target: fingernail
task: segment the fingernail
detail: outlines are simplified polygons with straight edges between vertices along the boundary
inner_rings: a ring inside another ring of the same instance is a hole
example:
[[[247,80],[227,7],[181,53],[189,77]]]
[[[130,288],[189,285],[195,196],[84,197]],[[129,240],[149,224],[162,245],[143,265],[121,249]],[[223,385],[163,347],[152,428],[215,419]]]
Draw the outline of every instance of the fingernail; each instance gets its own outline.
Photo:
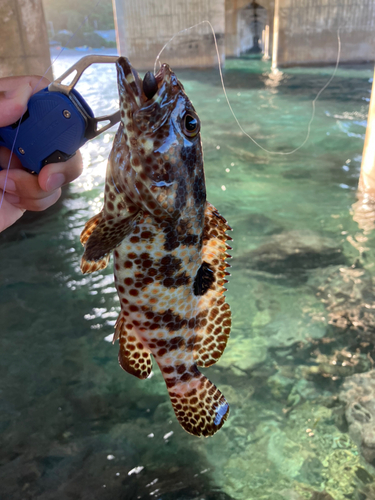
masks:
[[[66,181],[64,174],[60,173],[56,173],[51,175],[48,179],[46,184],[47,190],[48,191],[52,191],[57,189],[61,187]]]
[[[20,198],[17,196],[12,194],[6,193],[5,192],[4,198],[10,203],[14,205],[19,204],[20,202]]]
[[[7,179],[3,178],[5,179],[0,180],[0,188],[7,192],[15,192],[16,190],[16,186],[15,182],[11,179]]]

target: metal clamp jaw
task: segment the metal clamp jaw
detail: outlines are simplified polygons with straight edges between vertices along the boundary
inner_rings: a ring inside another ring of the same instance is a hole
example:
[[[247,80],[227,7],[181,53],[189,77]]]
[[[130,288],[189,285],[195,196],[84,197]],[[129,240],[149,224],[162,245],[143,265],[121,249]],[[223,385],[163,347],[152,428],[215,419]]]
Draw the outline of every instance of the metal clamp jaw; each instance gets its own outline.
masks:
[[[64,94],[69,97],[80,111],[87,122],[86,137],[88,140],[96,137],[120,121],[121,116],[119,110],[113,114],[97,117],[92,116],[87,109],[87,105],[78,93],[73,91],[75,87],[85,70],[91,65],[97,63],[103,64],[110,63],[116,63],[118,56],[94,55],[89,55],[82,58],[69,68],[65,73],[55,80],[47,87],[50,92],[58,92]],[[75,74],[70,84],[63,84],[62,82],[75,72]],[[105,121],[109,121],[109,123],[98,129],[98,124]]]

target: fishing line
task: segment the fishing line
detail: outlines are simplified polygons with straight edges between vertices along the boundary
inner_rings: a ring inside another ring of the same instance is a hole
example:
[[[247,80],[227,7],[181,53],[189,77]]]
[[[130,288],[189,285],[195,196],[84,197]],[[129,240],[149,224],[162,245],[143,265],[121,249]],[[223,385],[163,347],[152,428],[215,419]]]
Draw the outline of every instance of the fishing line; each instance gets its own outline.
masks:
[[[316,103],[322,92],[326,89],[333,79],[337,71],[340,59],[341,49],[341,41],[339,31],[340,27],[337,31],[338,48],[336,64],[333,73],[327,82],[317,94],[312,103],[312,112],[310,120],[308,124],[306,136],[303,142],[296,148],[288,152],[270,151],[262,146],[251,136],[245,131],[237,118],[229,100],[225,87],[222,70],[221,68],[220,57],[217,41],[213,26],[208,20],[204,20],[188,28],[182,30],[174,34],[168,42],[167,41],[156,57],[154,67],[154,74],[156,74],[156,66],[158,61],[160,66],[160,56],[169,43],[177,36],[202,24],[206,23],[210,26],[214,39],[215,47],[218,61],[218,65],[223,92],[230,110],[238,126],[245,136],[249,138],[252,142],[262,150],[269,154],[278,155],[291,155],[303,147],[309,139],[311,126],[315,116]]]
[[[19,120],[14,139],[10,152],[10,155],[7,166],[6,171],[4,186],[0,200],[0,209],[2,208],[4,197],[5,196],[6,188],[11,161],[14,153],[14,149],[17,139],[19,131],[20,126],[22,122],[23,115],[26,113],[27,107],[22,114]],[[68,40],[66,45],[74,38],[82,27],[85,22],[91,17],[96,10],[98,5],[102,0],[97,0],[91,13],[86,16]],[[41,77],[32,90],[32,96],[39,84],[61,55],[62,53],[67,47],[62,47],[60,51]]]

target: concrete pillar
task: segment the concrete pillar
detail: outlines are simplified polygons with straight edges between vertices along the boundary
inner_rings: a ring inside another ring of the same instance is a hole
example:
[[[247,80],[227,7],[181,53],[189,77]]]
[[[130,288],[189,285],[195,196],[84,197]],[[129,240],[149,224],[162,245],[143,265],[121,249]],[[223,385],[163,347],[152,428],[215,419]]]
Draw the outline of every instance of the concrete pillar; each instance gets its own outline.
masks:
[[[370,193],[375,197],[375,70],[374,73],[368,118],[367,126],[362,158],[361,171],[359,183],[359,187],[360,191]]]
[[[375,61],[375,31],[374,0],[279,0],[279,34],[278,67],[305,64],[335,64],[337,57],[337,30],[340,29],[342,47],[340,63]]]
[[[0,77],[30,74],[44,75],[51,80],[53,79],[52,70],[48,69],[51,63],[50,58],[48,38],[42,3],[42,0],[0,0]]]
[[[268,23],[265,27],[264,34],[264,45],[263,52],[264,50],[263,60],[269,60],[270,56],[269,54],[270,38],[270,33],[269,26]]]
[[[143,69],[152,70],[156,56],[165,43],[169,41],[171,37],[180,31],[196,24],[204,20],[210,21],[214,28],[218,43],[221,61],[224,62],[225,54],[224,42],[225,34],[225,0],[166,0],[155,2],[155,0],[114,0],[115,20],[119,53],[127,56],[137,69]],[[162,54],[161,61],[170,64],[172,68],[181,67],[194,67],[217,66],[218,62],[211,30],[206,23],[175,37]]]
[[[364,235],[371,233],[375,230],[375,70],[374,73],[366,133],[364,145],[359,183],[357,195],[358,200],[352,205],[353,219],[364,232]]]
[[[238,35],[237,20],[237,0],[225,0],[225,55],[228,57],[234,56],[238,56],[237,51],[237,39]]]
[[[269,3],[267,10],[267,24],[269,27],[269,45],[268,49],[269,57],[270,59],[272,57],[273,45],[273,38],[274,18],[274,3],[273,1]]]
[[[272,54],[272,62],[271,67],[272,71],[276,71],[278,64],[278,54],[279,42],[278,44],[279,38],[279,8],[280,0],[275,0],[274,8],[273,25],[273,31]]]

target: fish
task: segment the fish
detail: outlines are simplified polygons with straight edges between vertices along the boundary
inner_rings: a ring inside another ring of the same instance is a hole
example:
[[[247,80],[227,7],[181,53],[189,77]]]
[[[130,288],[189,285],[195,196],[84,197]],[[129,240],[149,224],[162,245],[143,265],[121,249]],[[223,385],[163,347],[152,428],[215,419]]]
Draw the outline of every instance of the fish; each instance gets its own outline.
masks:
[[[116,63],[121,119],[107,165],[103,210],[86,223],[81,235],[84,251],[81,261],[81,269],[84,274],[105,269],[113,252],[115,283],[121,306],[112,342],[119,342],[119,364],[128,373],[144,380],[151,375],[153,358],[163,375],[175,415],[185,431],[196,436],[210,437],[221,428],[229,414],[229,405],[220,391],[199,369],[209,367],[219,360],[227,344],[231,328],[231,311],[224,294],[228,276],[229,240],[230,225],[207,200],[199,117],[176,75],[167,64],[163,64],[156,75],[148,71],[142,80],[127,58],[121,56]]]

